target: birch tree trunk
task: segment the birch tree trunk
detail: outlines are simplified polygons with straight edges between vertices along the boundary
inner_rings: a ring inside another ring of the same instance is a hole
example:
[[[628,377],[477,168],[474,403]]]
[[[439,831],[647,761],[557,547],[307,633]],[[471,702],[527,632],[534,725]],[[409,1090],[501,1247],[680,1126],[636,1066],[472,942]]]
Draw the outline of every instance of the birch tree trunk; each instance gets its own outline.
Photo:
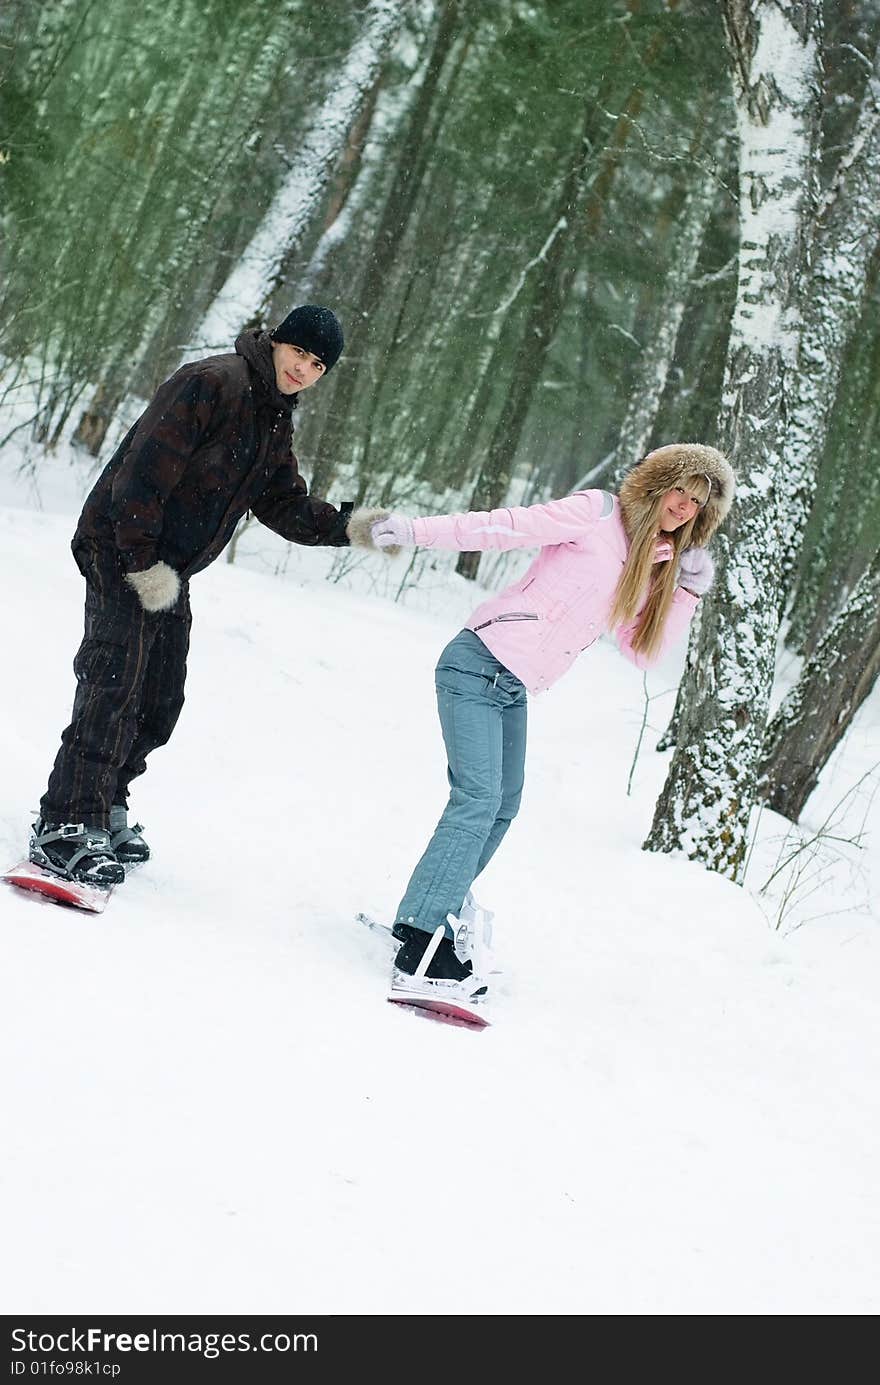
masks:
[[[818,89],[821,12],[818,0],[725,0],[724,13],[739,129],[740,243],[738,290],[728,350],[719,427],[720,443],[739,465],[740,483],[737,507],[721,540],[715,595],[702,612],[697,659],[687,677],[677,747],[645,847],[661,851],[679,851],[736,880],[742,871],[775,662],[782,557],[775,500],[781,467],[782,408],[792,385],[789,373],[796,368],[797,324],[794,315],[798,277],[804,262],[814,152],[820,120]]]
[[[837,173],[819,209],[798,300],[803,324],[797,371],[790,377],[788,422],[782,448],[786,464],[779,481],[783,585],[795,560],[814,495],[819,464],[826,449],[847,340],[858,327],[858,319],[876,267],[880,229],[875,209],[880,196],[880,45],[875,52],[850,145],[842,156]],[[821,574],[803,573],[787,642],[811,655],[819,642],[829,620],[841,603],[833,601],[847,575],[823,590],[830,565],[820,554],[814,564]],[[663,751],[676,741],[684,703],[690,695],[690,678],[683,680],[671,723],[657,747]],[[821,543],[848,544],[846,524],[825,524]],[[689,652],[689,669],[701,656],[693,640]],[[875,494],[876,471],[868,477],[867,490]],[[836,511],[837,497],[825,496],[825,504]],[[866,486],[860,486],[860,505],[866,504]]]
[[[796,823],[825,765],[876,682],[880,668],[880,551],[804,668],[800,680],[782,704],[767,730],[760,790],[771,807]]]
[[[804,322],[797,370],[791,391],[790,414],[783,445],[786,463],[781,480],[781,511],[784,576],[792,571],[815,492],[818,465],[825,449],[831,416],[837,394],[846,344],[857,324],[864,301],[870,263],[880,239],[880,43],[875,51],[851,145],[842,159],[834,182],[819,208],[810,256],[812,268],[801,295],[800,311]]]
[[[343,242],[351,227],[352,215],[361,205],[379,165],[379,152],[367,161],[366,152],[370,130],[379,105],[382,80],[381,74],[368,95],[361,112],[350,133],[331,193],[320,236],[303,271],[298,275],[299,295],[303,302],[312,301],[320,278],[331,255]],[[401,105],[400,97],[396,96],[395,105]]]
[[[423,79],[413,106],[395,173],[373,240],[357,299],[357,315],[348,343],[356,356],[358,338],[371,328],[373,316],[382,298],[400,243],[409,225],[427,163],[432,153],[432,141],[427,136],[435,100],[461,21],[461,0],[444,0]],[[357,372],[343,366],[336,380],[331,409],[325,413],[324,427],[317,445],[313,448],[312,487],[319,493],[327,493],[339,462],[343,437],[350,426],[353,402],[358,386]]]
[[[878,222],[876,210],[880,196],[880,49],[878,45],[867,82],[852,143],[841,161],[840,170],[826,199],[824,219],[817,234],[816,283],[805,296],[805,310],[809,325],[809,349],[804,352],[803,400],[791,423],[793,460],[791,509],[794,520],[809,512],[815,491],[816,457],[821,457],[826,442],[832,404],[837,397],[844,342],[857,328],[855,317],[878,271]],[[823,619],[823,591],[831,562],[828,549],[836,540],[836,516],[841,497],[835,493],[825,511],[817,539],[815,557],[808,570],[802,571],[792,606],[787,642],[794,649],[810,653]],[[833,481],[835,487],[847,483],[842,474]],[[794,546],[789,540],[789,565],[793,562]],[[813,428],[822,434],[817,443],[810,434]],[[834,378],[823,379],[833,369]]]
[[[284,260],[309,226],[348,140],[349,132],[377,79],[378,73],[398,32],[408,0],[372,0],[365,13],[361,35],[351,49],[329,95],[303,139],[299,155],[247,247],[208,310],[195,334],[195,344],[185,353],[184,361],[197,359],[207,352],[227,349],[245,323],[259,318],[273,295]]]

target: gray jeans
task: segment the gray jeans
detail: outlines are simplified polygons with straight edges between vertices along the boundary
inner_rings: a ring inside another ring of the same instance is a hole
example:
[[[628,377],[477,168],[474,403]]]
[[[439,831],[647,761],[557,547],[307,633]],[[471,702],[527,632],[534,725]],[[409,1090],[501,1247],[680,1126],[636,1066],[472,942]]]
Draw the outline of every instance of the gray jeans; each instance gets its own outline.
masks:
[[[446,914],[458,915],[468,889],[494,854],[519,808],[523,785],[527,719],[527,692],[522,682],[494,657],[474,632],[463,630],[443,649],[435,674],[439,716],[448,759],[449,799],[431,839],[415,869],[397,911],[396,921],[432,932],[441,922],[452,937]]]

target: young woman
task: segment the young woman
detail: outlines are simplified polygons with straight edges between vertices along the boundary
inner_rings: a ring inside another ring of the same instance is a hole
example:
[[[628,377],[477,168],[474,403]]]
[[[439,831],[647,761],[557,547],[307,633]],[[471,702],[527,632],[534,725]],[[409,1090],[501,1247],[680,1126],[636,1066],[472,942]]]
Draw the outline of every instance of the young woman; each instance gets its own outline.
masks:
[[[730,509],[736,481],[730,464],[717,449],[699,444],[669,444],[650,453],[626,475],[618,497],[600,490],[583,491],[545,504],[425,518],[362,511],[348,524],[351,541],[386,549],[413,546],[466,551],[540,546],[540,553],[522,577],[480,605],[441,654],[436,671],[438,710],[448,758],[449,801],[399,903],[393,930],[401,944],[395,960],[390,999],[428,995],[474,1008],[487,993],[473,941],[475,912],[470,887],[496,851],[521,803],[526,740],[527,695],[548,689],[603,632],[612,630],[623,654],[643,669],[653,664],[686,632],[699,599],[713,583],[713,564],[705,546]]]

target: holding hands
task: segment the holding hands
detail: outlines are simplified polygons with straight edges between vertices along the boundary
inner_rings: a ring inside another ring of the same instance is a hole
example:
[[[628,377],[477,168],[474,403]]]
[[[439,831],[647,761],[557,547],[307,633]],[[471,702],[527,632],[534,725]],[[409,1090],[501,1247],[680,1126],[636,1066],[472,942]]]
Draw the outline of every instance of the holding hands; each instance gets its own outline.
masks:
[[[679,584],[698,597],[705,595],[711,587],[714,579],[714,564],[707,550],[701,547],[691,547],[684,550],[680,558],[679,577]]]
[[[353,512],[347,524],[347,532],[352,545],[364,549],[378,549],[383,551],[387,557],[395,557],[403,547],[414,547],[415,543],[412,520],[403,515],[378,508],[361,507]]]

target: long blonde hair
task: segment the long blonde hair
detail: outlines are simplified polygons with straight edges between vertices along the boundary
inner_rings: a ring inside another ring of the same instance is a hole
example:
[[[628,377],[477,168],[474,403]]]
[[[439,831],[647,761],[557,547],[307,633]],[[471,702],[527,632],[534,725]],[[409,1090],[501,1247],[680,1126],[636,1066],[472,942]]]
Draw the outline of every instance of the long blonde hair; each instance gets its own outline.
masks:
[[[662,504],[668,491],[655,496],[652,504],[641,509],[632,519],[632,532],[628,534],[629,550],[616,590],[609,620],[610,628],[630,626],[638,616],[638,624],[631,641],[633,651],[651,658],[659,651],[665,622],[675,593],[679,556],[691,543],[693,532],[702,511],[698,510],[692,519],[673,532],[659,536],[672,543],[672,558],[659,563],[655,561]],[[708,502],[711,486],[706,474],[694,474],[681,481],[690,494],[705,493]]]

